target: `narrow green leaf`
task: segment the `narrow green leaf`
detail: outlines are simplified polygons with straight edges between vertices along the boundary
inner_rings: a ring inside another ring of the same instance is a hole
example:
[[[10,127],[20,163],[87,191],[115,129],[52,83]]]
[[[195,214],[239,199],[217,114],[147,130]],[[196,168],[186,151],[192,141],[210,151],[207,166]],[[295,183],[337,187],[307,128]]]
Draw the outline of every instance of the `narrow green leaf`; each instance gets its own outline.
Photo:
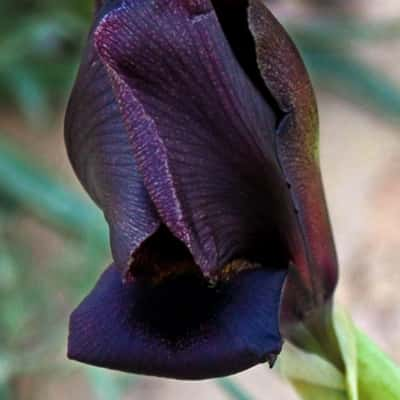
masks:
[[[312,21],[298,23],[298,21],[289,22],[286,27],[292,35],[296,37],[301,37],[303,41],[313,42],[316,41],[323,41],[328,43],[333,46],[349,47],[349,40],[358,41],[385,41],[396,40],[400,38],[400,18],[395,18],[388,21],[370,21],[367,23],[356,18],[330,17],[322,18],[315,17]]]
[[[6,72],[7,81],[9,86],[9,92],[14,91],[15,100],[20,110],[21,110],[28,122],[36,127],[40,127],[49,119],[50,113],[50,107],[49,100],[47,96],[48,94],[33,74],[32,68],[27,68],[17,64],[10,67]]]
[[[0,383],[0,399],[5,400],[11,399],[11,392],[8,384],[6,383]]]
[[[311,48],[303,47],[302,53],[309,68],[312,76],[318,85],[358,103],[364,107],[368,107],[375,110],[381,116],[388,118],[397,123],[400,121],[400,88],[381,73],[364,63],[345,53],[332,51],[333,52],[315,50]]]
[[[86,376],[87,376],[92,389],[96,396],[96,399],[99,400],[122,399],[128,385],[132,387],[136,380],[136,376],[131,376],[128,378],[124,375],[110,371],[98,368],[86,367],[85,370]]]
[[[38,167],[36,163],[24,156],[3,139],[0,139],[0,193],[12,198],[15,202],[46,222],[80,237],[89,235],[106,247],[106,224],[100,211],[80,196],[59,183],[45,171]]]
[[[348,398],[345,391],[341,390],[337,390],[329,388],[318,386],[312,385],[302,382],[294,381],[292,384],[297,392],[303,400],[348,400]]]
[[[10,367],[7,358],[0,351],[0,388],[5,387],[11,375]],[[2,399],[1,395],[0,399]]]
[[[305,384],[309,386],[318,386],[341,391],[346,390],[345,379],[342,373],[336,369],[337,368],[321,357],[315,354],[306,352],[289,343],[285,343],[283,351],[278,359],[278,363],[277,363],[279,370],[283,376],[292,381]]]
[[[238,384],[233,380],[229,378],[224,378],[216,380],[216,382],[222,390],[228,394],[232,399],[237,400],[251,400],[252,398],[249,393],[248,393]]]
[[[334,326],[340,349],[346,372],[345,375],[347,386],[347,391],[349,400],[359,400],[357,381],[358,377],[357,362],[357,346],[355,334],[355,329],[351,319],[343,309],[337,306],[336,305],[334,312]]]
[[[11,291],[16,289],[17,279],[17,275],[16,271],[15,262],[6,245],[1,242],[1,231],[0,233],[0,293],[5,294]]]
[[[358,354],[359,386],[360,400],[400,400],[400,368],[393,363],[364,333],[357,329],[355,330],[356,336]]]

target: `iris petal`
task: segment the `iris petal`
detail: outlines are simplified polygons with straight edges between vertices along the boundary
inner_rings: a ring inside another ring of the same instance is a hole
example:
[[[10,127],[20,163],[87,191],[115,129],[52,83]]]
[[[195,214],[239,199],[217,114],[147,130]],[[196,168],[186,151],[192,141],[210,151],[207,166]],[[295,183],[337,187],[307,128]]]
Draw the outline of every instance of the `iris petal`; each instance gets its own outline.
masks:
[[[279,329],[279,313],[281,293],[286,271],[260,268],[241,272],[230,280],[210,288],[203,277],[187,275],[167,281],[155,287],[138,282],[127,285],[122,284],[119,271],[112,265],[107,269],[91,293],[72,314],[70,322],[69,357],[76,360],[103,367],[136,373],[184,379],[202,379],[232,374],[269,360],[273,362],[282,345]]]
[[[136,248],[159,227],[159,219],[138,172],[131,147],[128,141],[126,131],[105,69],[93,47],[92,36],[90,34],[88,44],[70,100],[65,118],[65,136],[68,154],[76,173],[87,191],[102,209],[110,226],[111,245],[114,259],[121,269],[126,268],[131,252]]]
[[[261,94],[257,91],[236,60],[225,38],[211,3],[205,0],[181,0],[163,1],[125,0],[102,19],[95,32],[96,46],[109,74],[125,123],[139,169],[143,176],[146,187],[163,221],[174,235],[185,243],[193,255],[196,262],[206,274],[212,274],[233,258],[250,256],[259,259],[273,255],[288,221],[288,194],[273,150],[275,115]],[[285,267],[288,263],[281,259]]]
[[[284,29],[271,13],[262,0],[249,0],[248,18],[250,27],[255,41],[259,70],[266,86],[286,114],[278,129],[276,143],[278,159],[291,190],[292,202],[296,210],[301,236],[294,245],[293,253],[297,271],[288,281],[286,310],[292,313],[296,310],[306,311],[305,297],[298,295],[298,286],[309,287],[310,308],[323,304],[331,297],[337,282],[338,272],[336,253],[327,210],[320,172],[318,148],[318,112],[313,89],[303,62],[295,46]]]

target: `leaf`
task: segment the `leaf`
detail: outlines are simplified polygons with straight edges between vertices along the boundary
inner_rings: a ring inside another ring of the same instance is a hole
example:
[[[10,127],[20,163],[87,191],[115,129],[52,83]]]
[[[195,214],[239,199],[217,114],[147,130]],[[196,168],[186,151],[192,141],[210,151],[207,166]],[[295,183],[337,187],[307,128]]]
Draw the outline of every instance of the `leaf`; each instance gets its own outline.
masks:
[[[5,383],[1,383],[0,381],[0,399],[10,399],[11,397],[10,389],[8,385]]]
[[[348,398],[344,390],[340,390],[328,389],[324,387],[312,385],[306,384],[308,383],[294,381],[293,384],[294,387],[303,400],[347,400]]]
[[[280,373],[290,380],[291,383],[301,398],[305,400],[347,400],[345,377],[334,365],[318,355],[304,351],[289,343],[286,343],[277,363]]]
[[[362,21],[356,17],[345,18],[335,17],[322,17],[315,16],[312,20],[300,23],[297,21],[288,21],[287,27],[292,36],[301,37],[303,41],[307,41],[311,42],[317,40],[327,42],[334,46],[348,46],[350,40],[357,41],[380,41],[397,40],[400,36],[400,19],[396,18],[386,21],[368,21],[368,23]]]
[[[15,98],[17,104],[27,120],[35,126],[40,127],[41,124],[49,118],[50,114],[50,107],[46,92],[32,73],[32,69],[30,68],[21,67],[17,64],[15,65],[7,71],[7,78],[10,92],[13,91]]]
[[[240,385],[239,385],[233,380],[229,378],[222,378],[224,379],[220,379],[216,380],[217,384],[221,387],[223,391],[227,393],[230,397],[231,398],[235,400],[251,400],[252,398],[249,394],[242,389]]]
[[[339,345],[343,361],[345,365],[345,377],[347,385],[347,391],[349,400],[359,400],[357,381],[358,376],[357,361],[357,347],[355,333],[355,329],[352,320],[342,308],[336,306],[334,312],[334,328]]]
[[[122,399],[125,391],[126,391],[128,382],[131,387],[136,381],[136,376],[130,376],[127,380],[127,376],[122,376],[118,373],[113,372],[98,368],[86,367],[85,371],[92,389],[96,396],[96,399],[101,400],[118,399]]]
[[[319,86],[357,102],[364,107],[368,107],[376,111],[380,115],[390,119],[397,124],[400,120],[400,89],[395,83],[391,81],[381,72],[376,70],[357,59],[345,53],[332,51],[314,49],[303,47],[302,53],[307,64],[310,69],[311,75]]]
[[[4,386],[4,390],[11,374],[10,367],[6,356],[0,352],[0,398],[4,398],[2,397],[1,396],[1,390]]]
[[[321,357],[315,354],[306,352],[289,343],[285,343],[284,349],[278,360],[278,367],[281,373],[287,378],[292,381],[303,384],[307,386],[317,386],[342,391],[346,389],[344,377],[342,373],[336,369],[336,367]]]
[[[0,230],[0,291],[2,295],[11,291],[15,290],[17,285],[17,277],[15,265],[15,261],[5,245],[1,241],[2,235]]]
[[[2,138],[0,144],[0,196],[3,192],[7,198],[11,198],[18,204],[26,209],[39,218],[66,231],[71,232],[80,237],[89,235],[93,237],[106,248],[107,238],[105,221],[100,212],[95,207],[71,190],[60,184],[34,162],[21,154]]]
[[[338,371],[329,361],[313,353],[306,352],[290,344],[286,344],[278,362],[280,371],[293,385],[303,400],[309,400],[331,399],[336,400],[400,400],[400,368],[391,361],[362,331],[355,327],[349,315],[342,308],[335,306],[333,316],[333,324],[338,343],[340,354],[344,364],[344,371]],[[320,340],[324,340],[324,336]]]
[[[360,399],[365,400],[400,400],[400,368],[393,363],[365,334],[358,329],[355,330],[358,355],[359,387],[360,395]]]
[[[355,327],[351,319],[343,309],[335,307],[334,320],[335,329],[339,343],[343,360],[346,368],[346,379],[348,387],[348,395],[350,400],[373,400],[380,399],[391,400],[400,399],[400,369],[360,330]]]

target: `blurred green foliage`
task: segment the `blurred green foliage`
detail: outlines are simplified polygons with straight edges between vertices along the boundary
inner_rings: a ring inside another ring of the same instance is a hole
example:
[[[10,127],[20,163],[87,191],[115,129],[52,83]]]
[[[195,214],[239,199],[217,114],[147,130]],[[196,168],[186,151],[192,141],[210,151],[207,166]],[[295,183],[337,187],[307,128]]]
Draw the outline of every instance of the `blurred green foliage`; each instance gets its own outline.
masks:
[[[85,35],[88,29],[92,7],[91,0],[60,0],[56,2],[49,0],[21,0],[17,2],[10,0],[3,0],[0,5],[0,107],[17,107],[29,122],[39,127],[46,121],[50,121],[54,111],[58,111],[65,99],[74,77]],[[400,88],[396,86],[381,73],[354,56],[354,46],[359,42],[375,42],[400,38],[400,18],[384,23],[367,23],[346,15],[326,13],[306,21],[286,21],[287,26],[301,50],[316,83],[329,90],[374,109],[385,116],[398,120],[400,105]],[[336,4],[330,1],[329,8]]]
[[[101,214],[87,199],[59,183],[58,177],[42,167],[41,162],[12,144],[2,139],[0,143],[0,399],[18,399],[18,381],[27,377],[56,376],[73,373],[78,368],[82,371],[95,399],[119,399],[135,382],[134,378],[60,361],[65,359],[66,319],[68,314],[96,280],[100,270],[105,267],[109,256],[106,227]],[[0,109],[16,109],[34,130],[49,123],[64,105],[74,77],[85,36],[89,26],[92,4],[90,0],[0,0]],[[400,90],[378,70],[362,61],[354,50],[357,45],[369,46],[378,42],[400,37],[400,21],[394,20],[388,23],[366,24],[354,18],[338,16],[306,21],[286,21],[287,26],[299,46],[317,85],[348,98],[396,122],[400,117]],[[225,379],[216,382],[233,399],[250,399],[249,395],[236,385],[234,381]],[[47,244],[36,243],[35,232],[28,233],[32,221],[44,231],[44,237],[56,242],[55,251],[42,254]]]
[[[60,362],[56,359],[60,351],[64,360],[67,309],[71,309],[96,280],[99,269],[105,266],[108,252],[106,227],[99,211],[82,197],[60,184],[45,169],[38,167],[39,162],[22,153],[2,139],[0,143],[0,344],[0,387],[4,391],[8,390],[10,396],[1,398],[14,398],[13,389],[16,381],[25,377],[56,376],[59,372]],[[49,239],[60,237],[61,245],[56,246],[57,251],[45,257],[34,245],[40,245],[40,249],[46,250],[46,245],[37,241],[35,235],[26,231],[32,218],[37,225],[49,230],[38,240]],[[85,371],[88,375],[88,382],[93,383],[101,373],[108,382],[116,380],[115,376],[101,371],[94,375],[89,367]],[[113,389],[112,384],[108,390],[120,390],[119,384]],[[98,386],[93,385],[95,392]]]
[[[52,111],[59,109],[71,85],[75,71],[79,52],[83,41],[84,33],[88,28],[88,22],[92,7],[90,1],[70,0],[21,0],[17,1],[7,0],[1,0],[0,8],[0,106],[4,107],[17,106],[30,122],[38,124],[49,119]]]
[[[400,18],[383,23],[363,23],[354,18],[327,17],[314,20],[311,24],[294,22],[288,24],[288,28],[300,50],[309,70],[314,84],[319,87],[346,98],[388,120],[397,124],[400,122],[400,87],[390,79],[382,72],[365,62],[358,54],[357,46],[376,46],[380,43],[400,39]]]

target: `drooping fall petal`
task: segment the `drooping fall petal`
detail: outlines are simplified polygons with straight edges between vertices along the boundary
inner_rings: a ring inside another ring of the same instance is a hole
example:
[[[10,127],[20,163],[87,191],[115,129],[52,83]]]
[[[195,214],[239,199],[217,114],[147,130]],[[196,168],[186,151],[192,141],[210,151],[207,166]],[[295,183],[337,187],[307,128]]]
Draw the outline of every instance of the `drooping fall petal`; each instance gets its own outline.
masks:
[[[184,379],[203,379],[235,373],[267,360],[273,363],[282,346],[279,329],[279,307],[283,282],[286,274],[285,270],[260,269],[242,272],[231,280],[220,283],[217,289],[208,286],[206,281],[188,275],[167,281],[153,288],[134,283],[122,285],[120,271],[113,265],[105,271],[93,291],[72,314],[69,342],[69,357],[94,365],[129,372]]]

